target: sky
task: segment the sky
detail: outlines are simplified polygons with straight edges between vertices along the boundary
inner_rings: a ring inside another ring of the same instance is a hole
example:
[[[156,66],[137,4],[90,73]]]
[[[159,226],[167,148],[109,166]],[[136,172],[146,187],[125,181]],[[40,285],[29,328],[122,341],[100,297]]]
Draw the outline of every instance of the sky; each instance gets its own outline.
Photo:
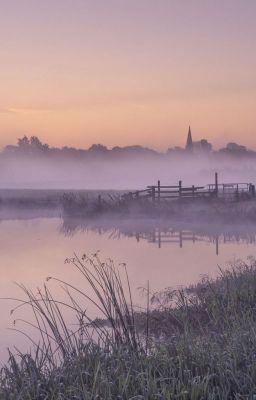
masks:
[[[39,136],[41,140],[53,146],[68,145],[87,149],[92,143],[102,143],[108,146],[139,144],[161,150],[177,145],[184,145],[189,123],[195,140],[207,137],[217,148],[232,140],[256,149],[256,26],[255,22],[256,0],[17,0],[0,0],[0,147],[12,143],[25,134]]]

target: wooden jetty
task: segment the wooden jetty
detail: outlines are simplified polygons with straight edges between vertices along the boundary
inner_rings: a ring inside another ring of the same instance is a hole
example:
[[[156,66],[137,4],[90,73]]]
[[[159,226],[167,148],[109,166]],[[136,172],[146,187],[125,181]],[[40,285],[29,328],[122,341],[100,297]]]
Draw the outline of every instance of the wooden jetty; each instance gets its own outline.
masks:
[[[126,199],[135,200],[150,199],[154,202],[159,202],[162,200],[188,199],[203,198],[218,198],[233,201],[237,201],[255,198],[255,186],[251,183],[218,183],[218,174],[215,172],[215,181],[213,184],[209,184],[205,186],[198,186],[194,185],[190,186],[183,186],[181,179],[177,185],[170,186],[161,184],[160,180],[158,180],[157,185],[147,186],[147,188],[143,190],[139,190],[132,192],[125,193],[122,198]]]

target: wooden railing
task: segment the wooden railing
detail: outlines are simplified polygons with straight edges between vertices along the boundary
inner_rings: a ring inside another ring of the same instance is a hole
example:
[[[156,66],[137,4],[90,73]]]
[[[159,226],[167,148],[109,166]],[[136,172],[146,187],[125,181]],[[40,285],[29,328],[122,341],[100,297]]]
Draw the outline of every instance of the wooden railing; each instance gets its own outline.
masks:
[[[255,186],[250,183],[229,183],[219,184],[216,178],[215,184],[209,184],[205,186],[182,186],[182,181],[179,181],[179,185],[161,185],[160,180],[157,183],[157,185],[147,186],[147,188],[143,190],[139,190],[132,192],[125,193],[123,196],[124,199],[135,199],[139,200],[146,199],[150,199],[154,202],[158,201],[159,203],[162,199],[169,200],[183,198],[205,198],[214,197],[232,199],[238,200],[244,198],[251,198],[255,197]]]

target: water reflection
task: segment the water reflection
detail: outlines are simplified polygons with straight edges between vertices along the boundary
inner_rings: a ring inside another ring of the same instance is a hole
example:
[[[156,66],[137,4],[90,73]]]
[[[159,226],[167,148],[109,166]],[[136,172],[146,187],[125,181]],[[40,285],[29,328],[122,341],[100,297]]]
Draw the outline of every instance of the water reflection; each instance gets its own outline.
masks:
[[[35,291],[43,285],[47,276],[53,276],[66,281],[83,290],[90,296],[90,288],[85,288],[80,276],[70,265],[64,263],[65,258],[73,256],[74,252],[80,255],[84,253],[91,254],[100,249],[101,260],[112,257],[116,265],[126,262],[135,304],[145,306],[145,299],[137,288],[146,286],[149,280],[151,290],[161,290],[168,286],[176,287],[185,286],[198,281],[202,275],[208,274],[214,276],[219,273],[218,266],[225,267],[228,261],[238,258],[246,259],[247,256],[255,254],[256,227],[249,225],[244,226],[207,224],[193,224],[164,221],[91,220],[73,219],[62,219],[58,217],[44,218],[33,215],[34,218],[10,215],[11,218],[2,218],[0,225],[0,241],[1,245],[0,258],[1,277],[0,284],[1,297],[10,297],[19,298],[21,294],[19,288],[14,282],[21,283]],[[10,301],[1,301],[0,306],[1,319],[0,324],[0,361],[7,358],[6,347],[15,345],[21,349],[27,349],[30,344],[26,338],[7,330],[11,323],[10,311],[13,305]],[[62,288],[55,284],[53,293],[60,301],[66,296]],[[22,319],[27,319],[28,315],[24,315]]]
[[[209,224],[192,224],[178,223],[170,225],[170,223],[157,222],[153,220],[140,222],[136,221],[114,220],[96,220],[90,221],[79,218],[66,218],[63,219],[60,232],[66,236],[73,236],[79,232],[94,232],[100,235],[108,235],[108,239],[121,239],[122,237],[135,238],[138,243],[145,241],[156,246],[160,249],[164,245],[175,245],[182,249],[186,244],[186,242],[197,243],[199,242],[212,244],[215,249],[215,254],[218,256],[221,250],[221,246],[230,243],[256,244],[256,227],[253,225],[226,225],[218,224],[209,226]]]

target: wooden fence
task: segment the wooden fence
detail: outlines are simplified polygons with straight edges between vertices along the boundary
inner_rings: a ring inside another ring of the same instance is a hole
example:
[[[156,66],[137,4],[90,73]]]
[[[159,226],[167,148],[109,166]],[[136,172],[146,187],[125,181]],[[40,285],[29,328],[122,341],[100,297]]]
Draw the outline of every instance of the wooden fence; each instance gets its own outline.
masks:
[[[183,186],[181,181],[179,181],[178,185],[171,186],[161,185],[160,180],[158,180],[157,185],[147,186],[147,188],[143,190],[139,190],[132,192],[128,192],[122,196],[126,199],[150,199],[154,202],[164,200],[182,199],[189,198],[187,199],[200,198],[221,198],[229,200],[238,200],[255,198],[255,186],[250,183],[226,183],[218,184],[218,176],[216,172],[215,177],[215,183],[204,186]]]

